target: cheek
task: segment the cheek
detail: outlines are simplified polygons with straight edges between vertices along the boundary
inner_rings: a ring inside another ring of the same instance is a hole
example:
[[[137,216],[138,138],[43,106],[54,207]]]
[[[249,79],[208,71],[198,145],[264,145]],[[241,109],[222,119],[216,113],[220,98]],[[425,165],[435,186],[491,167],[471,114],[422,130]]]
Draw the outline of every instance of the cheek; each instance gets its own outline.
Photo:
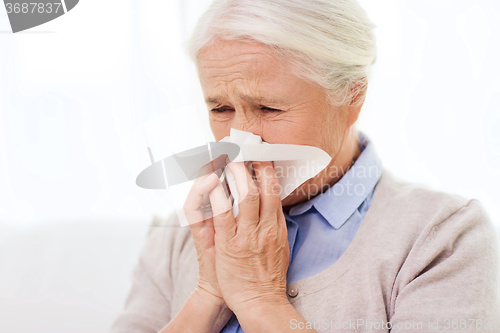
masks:
[[[227,122],[218,122],[211,120],[209,120],[209,124],[212,132],[216,141],[218,141],[225,137],[230,135],[230,124]]]
[[[254,133],[262,136],[263,140],[269,143],[282,144],[292,144],[313,146],[324,149],[324,143],[323,136],[327,135],[329,126],[324,119],[319,119],[319,114],[313,112],[295,113],[277,120],[268,120],[260,119],[259,133]],[[225,137],[230,135],[231,121],[215,121],[211,118],[210,123],[210,128],[217,142]]]
[[[339,122],[335,120],[332,114],[327,114],[317,111],[319,109],[310,109],[308,112],[297,114],[281,121],[274,123],[269,123],[265,131],[268,135],[267,141],[273,143],[283,143],[312,146],[317,147],[325,151],[331,155],[335,150],[336,144],[335,133],[340,132]]]
[[[307,117],[291,117],[288,119],[285,118],[279,121],[265,122],[262,127],[264,140],[270,143],[293,144],[302,145],[319,146],[321,141],[317,139],[319,138],[316,123]]]

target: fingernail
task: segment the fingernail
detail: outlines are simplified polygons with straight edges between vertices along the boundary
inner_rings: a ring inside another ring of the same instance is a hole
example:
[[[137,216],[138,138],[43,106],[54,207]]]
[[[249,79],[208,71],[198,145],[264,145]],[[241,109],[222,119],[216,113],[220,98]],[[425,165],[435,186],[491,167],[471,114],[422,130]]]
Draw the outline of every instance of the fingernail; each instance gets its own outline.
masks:
[[[214,180],[215,174],[211,173],[211,174],[206,177],[206,178],[201,181],[202,184],[206,184],[209,183]]]
[[[219,178],[215,175],[217,174],[211,173],[210,175],[205,178],[203,182],[205,183],[209,183],[215,179],[215,178]]]

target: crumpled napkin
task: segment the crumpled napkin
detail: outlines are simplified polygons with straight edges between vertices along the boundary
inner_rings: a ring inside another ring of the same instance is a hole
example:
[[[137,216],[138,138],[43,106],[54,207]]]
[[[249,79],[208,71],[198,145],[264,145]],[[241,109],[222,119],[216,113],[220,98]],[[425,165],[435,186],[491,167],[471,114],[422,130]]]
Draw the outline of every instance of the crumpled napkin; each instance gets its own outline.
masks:
[[[277,177],[281,186],[280,197],[282,201],[285,198],[304,182],[315,176],[325,168],[331,162],[331,157],[324,151],[319,148],[311,146],[286,144],[270,144],[262,141],[261,137],[252,133],[231,128],[230,135],[219,141],[224,142],[231,142],[239,145],[240,149],[240,153],[232,162],[267,161],[273,161]],[[234,177],[227,166],[225,169],[225,176],[233,198],[233,215],[236,217],[239,211],[238,207],[239,197]]]

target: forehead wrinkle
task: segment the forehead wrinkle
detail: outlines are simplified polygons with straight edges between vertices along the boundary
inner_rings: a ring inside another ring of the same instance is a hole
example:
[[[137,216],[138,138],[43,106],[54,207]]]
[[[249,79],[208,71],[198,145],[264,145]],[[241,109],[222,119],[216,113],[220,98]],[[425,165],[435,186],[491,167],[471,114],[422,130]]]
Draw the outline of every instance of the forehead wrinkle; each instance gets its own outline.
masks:
[[[234,73],[227,73],[224,77],[217,75],[215,80],[219,81],[212,90],[212,93],[208,95],[204,100],[208,103],[217,104],[226,99],[231,99],[230,95],[239,100],[241,100],[251,104],[258,104],[264,102],[269,103],[267,102],[275,101],[275,98],[270,98],[262,95],[258,88],[260,79],[259,77],[247,77],[243,72],[236,72]],[[231,76],[237,76],[227,80],[224,79]]]
[[[221,66],[223,66],[224,70],[230,74],[233,74],[237,72],[246,71],[257,70],[262,67],[266,66],[266,62],[259,58],[260,54],[247,54],[243,53],[227,57],[219,59],[209,58],[204,57],[198,61],[198,68],[204,71],[210,71],[206,74],[210,74],[215,76],[222,75],[216,72],[221,69]],[[236,67],[235,71],[231,73],[231,70]],[[212,73],[214,71],[217,73]],[[223,76],[226,74],[222,74]]]
[[[263,96],[254,96],[242,93],[235,88],[234,93],[237,98],[242,100],[248,103],[256,105],[269,104],[280,104],[284,102],[275,98],[271,98]],[[221,103],[221,101],[226,100],[228,96],[225,94],[218,94],[213,96],[209,96],[204,100],[208,103],[215,104]]]
[[[254,104],[266,104],[283,103],[275,98],[262,96],[263,95],[253,96],[249,95],[238,92],[236,92],[237,97],[249,103]]]
[[[273,96],[273,91],[268,90],[269,85],[274,86],[273,81],[287,72],[286,68],[275,68],[283,62],[276,63],[277,59],[267,50],[258,49],[260,52],[246,49],[228,53],[222,52],[222,49],[214,49],[215,52],[205,49],[199,60],[200,68],[202,72],[202,81],[216,83],[210,90],[205,99],[206,103],[218,104],[231,98],[228,94],[241,101],[256,105],[257,104],[284,105],[285,101],[279,100],[279,96]],[[270,73],[277,70],[279,71],[269,78]],[[230,92],[226,91],[232,87]]]
[[[201,50],[197,60],[212,61],[224,61],[229,59],[233,59],[241,57],[244,58],[258,56],[271,57],[275,57],[273,53],[268,49],[266,47],[262,47],[262,45],[253,45],[246,43],[241,44],[236,48],[231,47],[229,43],[223,42],[221,43],[216,43],[203,48]]]

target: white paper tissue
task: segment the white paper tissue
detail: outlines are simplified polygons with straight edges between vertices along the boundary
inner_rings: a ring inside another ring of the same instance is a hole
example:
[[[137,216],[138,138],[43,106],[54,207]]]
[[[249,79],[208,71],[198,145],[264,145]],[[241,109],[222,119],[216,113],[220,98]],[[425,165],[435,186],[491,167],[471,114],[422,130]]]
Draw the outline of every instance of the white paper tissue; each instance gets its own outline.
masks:
[[[281,186],[280,197],[282,200],[307,180],[315,176],[327,166],[331,162],[331,157],[324,151],[319,148],[311,146],[286,144],[270,144],[262,141],[260,136],[247,132],[231,128],[230,132],[230,136],[223,138],[220,142],[231,142],[237,144],[240,148],[240,152],[232,162],[244,162],[248,164],[252,161],[273,161],[277,177]],[[188,221],[183,210],[183,206],[194,181],[190,181],[169,188],[171,201],[176,211],[181,226],[186,226],[200,221]],[[229,168],[225,166],[223,175],[221,179],[226,181],[230,189],[231,193],[230,199],[232,203],[233,216],[238,216],[238,203],[240,199],[238,193],[235,180]]]
[[[277,177],[281,186],[280,197],[282,200],[308,179],[312,178],[325,168],[331,161],[331,157],[324,151],[319,148],[311,146],[286,144],[270,144],[262,141],[260,136],[247,132],[231,128],[230,135],[219,141],[226,142],[230,142],[238,144],[240,148],[240,153],[232,162],[263,161],[273,161]],[[239,197],[234,178],[229,169],[225,167],[225,175],[234,200],[233,205],[233,215],[236,217],[239,211],[238,207]]]

